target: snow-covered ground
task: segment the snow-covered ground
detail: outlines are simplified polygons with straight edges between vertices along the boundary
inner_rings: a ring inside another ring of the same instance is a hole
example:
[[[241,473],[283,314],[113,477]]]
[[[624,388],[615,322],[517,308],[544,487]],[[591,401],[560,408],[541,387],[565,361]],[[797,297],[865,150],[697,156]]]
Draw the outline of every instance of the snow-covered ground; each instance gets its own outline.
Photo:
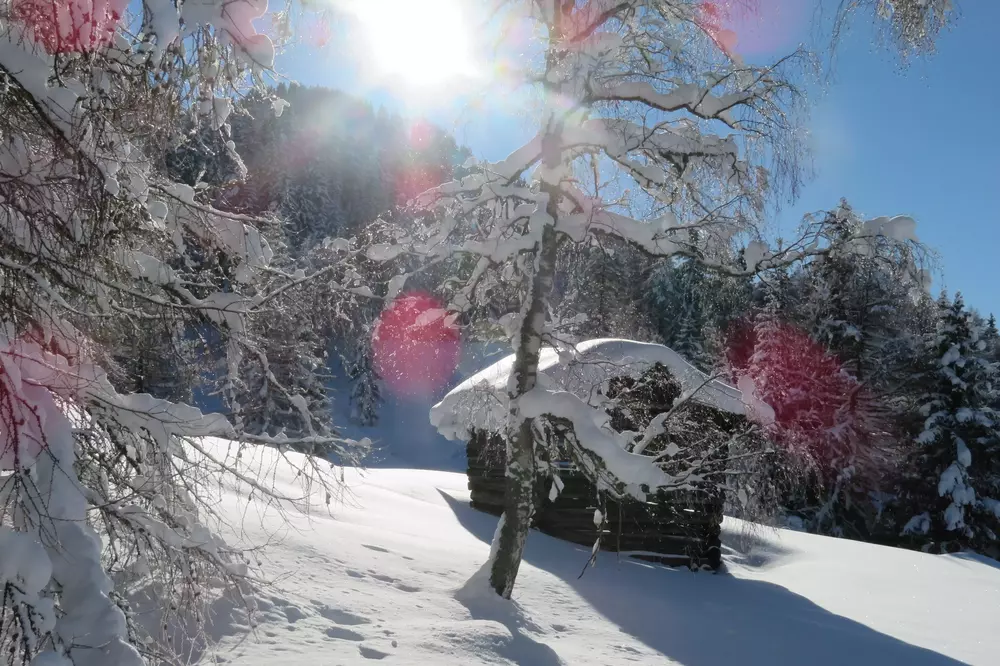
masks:
[[[959,557],[941,557],[779,530],[759,532],[748,549],[740,523],[727,523],[726,571],[713,576],[617,559],[614,554],[602,553],[596,566],[578,578],[589,554],[585,549],[533,532],[515,591],[516,610],[482,600],[460,603],[454,594],[485,560],[497,519],[468,508],[465,475],[435,471],[379,469],[345,474],[351,495],[327,508],[322,493],[313,497],[311,515],[286,506],[284,523],[276,509],[248,499],[247,493],[234,487],[222,494],[220,508],[243,543],[270,544],[258,555],[272,588],[259,599],[255,627],[247,635],[247,615],[220,600],[211,633],[219,643],[200,654],[203,663],[231,663],[243,666],[368,664],[373,660],[423,666],[517,664],[522,666],[652,664],[767,666],[901,664],[996,664],[1000,650],[1000,570],[997,563]],[[301,495],[300,485],[270,449],[253,453],[281,492]],[[217,455],[224,455],[229,444],[213,442]]]

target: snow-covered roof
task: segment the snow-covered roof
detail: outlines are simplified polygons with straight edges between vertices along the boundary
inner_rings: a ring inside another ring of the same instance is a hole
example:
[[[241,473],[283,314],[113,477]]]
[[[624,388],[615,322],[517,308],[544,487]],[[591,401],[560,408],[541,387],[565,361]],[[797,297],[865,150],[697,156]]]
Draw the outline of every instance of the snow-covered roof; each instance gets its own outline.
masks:
[[[692,401],[730,413],[744,415],[749,412],[740,390],[709,377],[689,363],[678,353],[663,345],[620,339],[596,339],[579,343],[572,352],[560,354],[553,347],[541,350],[539,370],[539,387],[548,389],[568,391],[596,406],[602,400],[598,394],[610,378],[625,376],[637,377],[657,362],[666,366],[680,383],[685,394],[693,392]],[[507,415],[507,386],[515,355],[510,355],[467,379],[450,391],[430,412],[430,421],[444,437],[454,440],[466,440],[472,429],[494,431],[502,429]]]

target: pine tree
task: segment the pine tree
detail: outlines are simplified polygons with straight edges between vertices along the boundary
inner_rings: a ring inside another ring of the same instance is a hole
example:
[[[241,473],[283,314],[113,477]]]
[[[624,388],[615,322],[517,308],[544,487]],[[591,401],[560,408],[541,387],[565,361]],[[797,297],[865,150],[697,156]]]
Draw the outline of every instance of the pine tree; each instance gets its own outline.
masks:
[[[726,287],[726,280],[711,275],[705,267],[695,260],[685,258],[675,261],[664,262],[654,270],[648,282],[648,289],[641,297],[662,343],[681,354],[688,361],[703,371],[709,371],[718,363],[720,350],[718,346],[721,335],[718,322],[733,316],[729,311],[722,315],[723,298],[716,304],[716,299]]]
[[[981,338],[986,346],[984,352],[987,358],[993,362],[1000,362],[1000,330],[998,330],[996,319],[994,315],[990,314],[983,328]]]
[[[1000,453],[1000,435],[997,412],[991,407],[1000,384],[996,366],[985,357],[986,347],[959,293],[951,303],[943,293],[938,301],[939,317],[936,335],[927,352],[937,359],[936,366],[926,379],[928,390],[921,400],[919,412],[924,419],[923,431],[916,439],[917,445],[907,486],[907,496],[912,516],[902,532],[926,550],[945,552],[968,548],[981,552],[995,552],[1000,531],[1000,482],[996,462]]]
[[[755,316],[753,354],[740,372],[751,379],[760,398],[774,410],[774,422],[768,430],[778,449],[771,472],[777,483],[786,480],[784,506],[787,513],[798,517],[810,531],[857,538],[868,536],[873,518],[865,500],[876,484],[882,461],[882,442],[886,437],[879,408],[865,388],[843,369],[837,358],[788,320],[776,289],[767,293],[764,306]]]
[[[833,352],[856,379],[877,388],[884,396],[892,384],[898,384],[900,371],[921,351],[907,331],[914,304],[913,296],[923,278],[921,271],[927,252],[921,244],[911,239],[895,239],[882,236],[855,243],[845,243],[842,251],[819,258],[802,266],[792,277],[800,297],[795,318],[810,331],[812,337]],[[835,241],[864,233],[864,224],[845,201],[840,206],[826,214],[826,223]]]
[[[710,368],[711,362],[705,349],[706,329],[707,324],[703,303],[705,297],[704,268],[692,260],[686,260],[681,263],[680,270],[683,296],[676,335],[670,346],[697,367],[704,370]]]
[[[370,336],[366,335],[357,336],[357,342],[352,359],[345,359],[345,364],[348,364],[348,375],[352,382],[350,397],[352,419],[364,426],[372,426],[377,424],[382,400],[380,380],[372,364],[370,342]]]
[[[553,290],[553,306],[557,320],[568,323],[560,326],[559,335],[565,339],[611,337],[647,339],[650,323],[641,305],[644,295],[642,275],[651,262],[634,248],[616,238],[605,238],[590,245],[564,244],[558,249],[556,275]]]

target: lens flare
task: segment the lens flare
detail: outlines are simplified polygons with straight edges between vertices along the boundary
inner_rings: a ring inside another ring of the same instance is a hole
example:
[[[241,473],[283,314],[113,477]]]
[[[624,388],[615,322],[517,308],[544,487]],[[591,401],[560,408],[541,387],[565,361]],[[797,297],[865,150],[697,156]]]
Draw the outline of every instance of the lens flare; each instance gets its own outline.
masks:
[[[128,4],[127,0],[14,0],[11,4],[11,18],[22,23],[32,31],[35,38],[49,54],[84,53],[95,51],[111,43],[117,26]]]
[[[402,397],[421,397],[435,394],[446,385],[456,369],[461,351],[461,342],[459,330],[441,303],[433,296],[423,293],[411,293],[398,298],[382,313],[373,331],[372,348],[374,367],[390,391]]]
[[[846,460],[871,458],[874,437],[881,431],[878,407],[874,398],[857,380],[844,370],[839,360],[824,347],[812,340],[806,332],[787,324],[776,324],[768,328],[766,339],[758,336],[750,322],[741,320],[732,326],[727,337],[727,354],[734,382],[744,383],[750,377],[759,397],[773,409],[774,421],[768,429],[773,440],[792,454],[822,470],[834,469]]]
[[[799,0],[718,0],[702,2],[698,14],[698,22],[705,31],[728,54],[752,57],[771,54],[792,48],[801,37],[807,23],[807,10],[810,4]]]
[[[474,62],[470,25],[464,11],[464,4],[456,0],[359,0],[345,3],[347,8],[358,20],[367,38],[368,52],[367,57],[376,77],[392,79],[406,87],[417,90],[440,89],[458,79],[476,77],[479,71]]]

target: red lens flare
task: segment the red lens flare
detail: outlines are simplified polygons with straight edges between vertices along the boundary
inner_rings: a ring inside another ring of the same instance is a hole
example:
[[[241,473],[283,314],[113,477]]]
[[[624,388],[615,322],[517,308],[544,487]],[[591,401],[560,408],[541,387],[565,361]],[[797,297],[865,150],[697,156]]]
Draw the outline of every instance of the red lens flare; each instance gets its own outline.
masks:
[[[417,397],[433,395],[447,385],[457,366],[461,350],[461,340],[458,328],[451,320],[442,303],[432,296],[424,293],[411,293],[398,298],[380,316],[373,333],[372,350],[375,370],[392,393],[402,396]]]
[[[717,0],[701,2],[697,19],[703,30],[725,51],[731,55],[753,56],[769,54],[791,48],[800,37],[807,23],[806,11],[810,4],[799,0]]]
[[[737,33],[728,27],[730,20],[730,13],[729,2],[702,2],[699,8],[697,21],[704,31],[727,53],[731,55],[735,54],[739,38]]]
[[[45,432],[46,416],[50,411],[61,411],[55,400],[59,397],[64,407],[74,402],[79,391],[80,378],[73,371],[80,358],[81,349],[69,340],[60,338],[36,326],[29,329],[13,341],[2,340],[0,348],[0,470],[14,470],[28,468],[48,446]]]
[[[858,381],[844,370],[839,360],[824,347],[811,339],[804,331],[788,324],[776,324],[769,329],[766,339],[759,339],[749,321],[740,321],[731,326],[727,339],[727,354],[734,380],[750,376],[760,398],[773,409],[775,417],[770,429],[771,437],[788,451],[821,469],[831,469],[848,460],[862,460],[868,456],[874,434],[880,432],[876,402]]]
[[[93,52],[111,43],[118,24],[124,13],[129,0],[14,0],[11,4],[11,18],[31,29],[35,38],[49,54]]]

